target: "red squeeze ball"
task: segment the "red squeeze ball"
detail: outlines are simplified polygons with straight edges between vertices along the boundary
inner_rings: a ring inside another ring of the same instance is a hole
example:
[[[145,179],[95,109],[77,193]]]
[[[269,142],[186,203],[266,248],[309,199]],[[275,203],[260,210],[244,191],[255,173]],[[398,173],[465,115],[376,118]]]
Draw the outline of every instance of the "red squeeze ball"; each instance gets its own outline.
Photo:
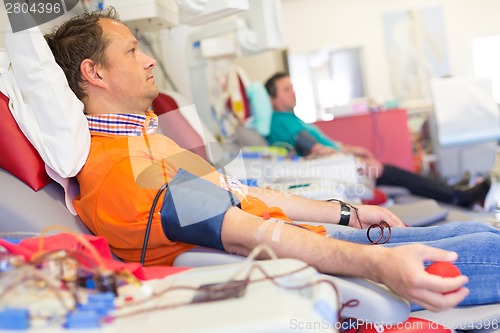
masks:
[[[456,277],[461,275],[461,273],[459,269],[453,264],[449,262],[435,262],[427,267],[426,270],[429,274],[437,275],[443,277]],[[452,293],[458,291],[458,289],[453,291],[443,294],[447,294]]]

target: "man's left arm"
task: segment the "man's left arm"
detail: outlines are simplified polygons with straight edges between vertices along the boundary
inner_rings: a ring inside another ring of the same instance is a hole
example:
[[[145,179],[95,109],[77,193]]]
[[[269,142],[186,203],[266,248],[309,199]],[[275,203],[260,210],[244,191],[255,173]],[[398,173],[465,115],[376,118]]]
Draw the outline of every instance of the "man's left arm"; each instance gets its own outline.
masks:
[[[252,187],[245,187],[249,194],[261,200],[269,206],[280,207],[289,218],[296,221],[304,221],[337,224],[340,220],[340,204],[336,202],[328,202],[308,199],[284,192],[268,189]],[[396,227],[403,227],[404,225],[399,218],[388,210],[379,206],[361,205],[356,207],[358,208],[358,214],[351,210],[351,214],[349,224],[350,227],[360,228],[360,225],[366,228],[372,224],[384,221],[390,225]],[[360,220],[358,222],[358,215]]]

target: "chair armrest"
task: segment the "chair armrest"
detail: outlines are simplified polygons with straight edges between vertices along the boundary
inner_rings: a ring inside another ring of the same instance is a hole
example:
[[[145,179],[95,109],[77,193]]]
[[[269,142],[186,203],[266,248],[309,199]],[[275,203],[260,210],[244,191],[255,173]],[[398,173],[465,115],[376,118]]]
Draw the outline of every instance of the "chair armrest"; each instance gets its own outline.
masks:
[[[351,308],[347,308],[342,312],[342,316],[355,318],[371,322],[395,323],[404,321],[408,318],[410,311],[409,303],[393,293],[387,288],[383,286],[364,279],[350,278],[342,278],[324,275],[324,277],[330,279],[337,287],[340,292],[342,304],[355,298],[359,301],[359,305]],[[198,267],[229,264],[233,264],[244,261],[245,257],[229,254],[222,251],[206,248],[198,247],[183,253],[176,258],[173,264],[175,266]]]
[[[197,247],[184,252],[175,258],[173,266],[188,267],[201,267],[218,265],[231,264],[245,261],[245,257],[231,254],[219,250],[201,247]]]

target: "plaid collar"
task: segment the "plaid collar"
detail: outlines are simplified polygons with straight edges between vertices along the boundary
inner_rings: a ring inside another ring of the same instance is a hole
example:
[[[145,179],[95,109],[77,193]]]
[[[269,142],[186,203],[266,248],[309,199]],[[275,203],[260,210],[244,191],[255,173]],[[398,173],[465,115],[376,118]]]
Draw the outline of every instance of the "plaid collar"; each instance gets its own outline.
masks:
[[[89,129],[92,134],[102,133],[106,134],[130,136],[141,136],[145,134],[151,134],[155,133],[158,126],[158,120],[156,115],[151,111],[147,111],[145,115],[133,114],[90,114],[86,115],[88,121]]]

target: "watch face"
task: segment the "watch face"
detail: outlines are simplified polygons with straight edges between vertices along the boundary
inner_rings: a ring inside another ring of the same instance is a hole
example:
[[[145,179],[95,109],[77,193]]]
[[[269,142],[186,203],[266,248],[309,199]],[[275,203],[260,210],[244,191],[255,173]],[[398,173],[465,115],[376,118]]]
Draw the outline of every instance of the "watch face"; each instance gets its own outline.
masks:
[[[341,206],[340,215],[340,219],[339,224],[342,225],[346,226],[349,224],[350,218],[350,207],[344,203],[342,203]]]

